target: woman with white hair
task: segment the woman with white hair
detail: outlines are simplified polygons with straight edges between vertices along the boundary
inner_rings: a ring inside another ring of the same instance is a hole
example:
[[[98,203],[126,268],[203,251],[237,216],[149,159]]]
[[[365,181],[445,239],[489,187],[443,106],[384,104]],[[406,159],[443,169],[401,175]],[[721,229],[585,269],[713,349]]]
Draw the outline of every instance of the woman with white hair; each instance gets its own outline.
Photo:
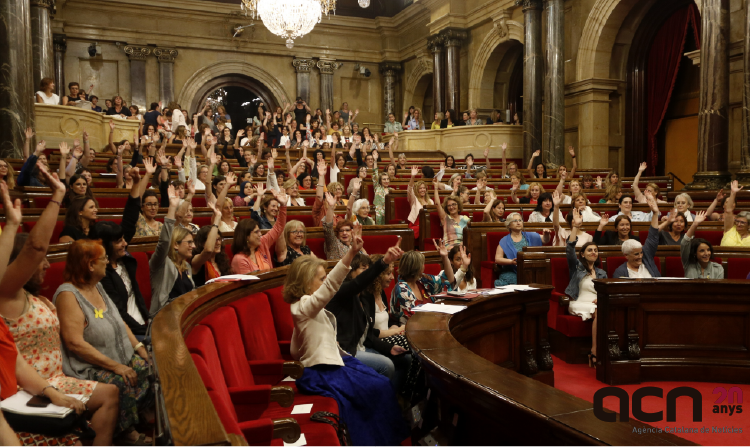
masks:
[[[625,256],[627,261],[615,270],[613,276],[615,278],[653,278],[661,276],[659,271],[654,261],[654,257],[656,253],[659,242],[659,228],[658,217],[660,213],[655,198],[650,191],[646,191],[645,195],[647,203],[652,211],[652,217],[651,224],[647,238],[644,245],[633,239],[626,240],[622,245],[622,252]]]
[[[550,242],[550,229],[543,229],[543,236],[535,232],[529,232],[523,231],[523,220],[521,214],[515,212],[508,215],[505,222],[505,226],[509,230],[509,234],[501,239],[496,250],[495,262],[500,268],[499,278],[495,280],[495,287],[513,284],[517,284],[517,253],[527,246],[541,246]]]
[[[357,222],[362,225],[375,225],[374,220],[369,216],[370,208],[370,202],[366,199],[359,199],[353,202],[351,211],[352,213],[352,221]]]
[[[735,216],[733,213],[736,205],[736,194],[744,188],[739,186],[737,180],[731,181],[731,194],[724,206],[724,235],[721,242],[721,246],[750,246],[750,213],[746,211],[741,212]]]
[[[687,220],[689,222],[694,221],[694,215],[689,210],[694,209],[694,203],[688,193],[681,193],[676,196],[674,202],[674,206],[677,210],[679,215],[683,215]]]

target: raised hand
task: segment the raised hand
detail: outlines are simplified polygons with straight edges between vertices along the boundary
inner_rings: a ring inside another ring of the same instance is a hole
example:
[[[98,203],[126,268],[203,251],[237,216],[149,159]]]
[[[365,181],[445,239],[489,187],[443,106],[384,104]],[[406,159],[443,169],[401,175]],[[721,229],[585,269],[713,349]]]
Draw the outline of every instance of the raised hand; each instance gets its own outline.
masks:
[[[181,200],[178,194],[178,193],[173,185],[169,185],[168,190],[168,196],[170,204],[170,206],[178,206]]]
[[[152,137],[152,141],[155,143],[159,141],[160,139],[160,134],[158,133],[154,133]],[[149,138],[148,139],[149,141]]]
[[[485,159],[486,158],[487,160],[489,153],[489,148],[486,148],[483,154]]]
[[[572,220],[572,228],[579,228],[582,224],[582,218],[581,214],[577,208],[574,208],[572,212],[573,219]]]
[[[112,119],[109,123],[109,126],[112,132],[115,128],[115,123]]]
[[[133,167],[129,172],[129,174],[134,181],[138,183],[139,180],[141,179],[140,170],[138,167]]]
[[[169,162],[163,150],[159,149],[156,155],[156,158],[159,164],[164,166],[165,165],[169,164]]]
[[[193,196],[195,193],[195,185],[193,181],[190,181],[186,183],[186,187],[187,195],[189,195]]]
[[[561,172],[560,176],[562,180],[566,180],[567,176],[567,174],[564,170],[563,172]]]
[[[641,173],[645,171],[647,167],[647,163],[646,162],[642,162],[639,166],[638,172],[639,171]]]
[[[277,149],[272,149],[271,152],[271,159],[276,159],[278,155],[278,153]]]
[[[678,214],[678,210],[675,208],[671,208],[673,209],[669,212],[667,217],[668,221],[673,222],[676,218]]]
[[[650,191],[645,191],[644,196],[645,194],[646,201],[650,209],[655,213],[659,213],[659,211],[656,199],[652,194]]]
[[[233,186],[237,183],[237,177],[234,172],[230,172],[225,175],[226,183],[227,184],[229,188]]]
[[[743,187],[739,187],[738,180],[733,180],[730,185],[732,194],[735,194],[744,189],[744,185]]]
[[[59,150],[62,157],[67,157],[70,152],[70,149],[66,142],[61,142],[59,145]]]
[[[573,147],[571,146],[570,145],[568,151],[571,156],[574,157],[575,157],[575,151]]]
[[[532,158],[535,158],[539,156],[541,151],[540,150],[538,150],[534,152],[533,151]]]
[[[362,181],[360,178],[356,178],[354,181],[354,186],[353,191],[360,191]]]
[[[264,195],[265,191],[265,189],[264,184],[260,182],[260,183],[257,184],[255,188],[257,192],[258,197],[260,197],[260,198]]]
[[[696,214],[694,222],[697,224],[699,224],[706,220],[706,212],[704,211],[698,211]]]
[[[507,144],[505,141],[503,144],[502,142],[501,148],[504,155],[505,155],[505,152],[507,148]]]
[[[218,155],[219,154],[211,153],[210,159],[211,165],[217,165],[220,160],[220,157],[218,156]]]
[[[73,146],[74,148],[81,147],[80,140],[78,139],[74,139],[73,142]]]
[[[285,206],[288,198],[284,190],[280,189],[276,192],[277,191],[272,191],[272,193],[275,199],[279,202],[280,206]]]
[[[88,142],[89,138],[88,132],[85,130],[83,130],[82,134],[82,138],[85,143]]]
[[[21,224],[22,219],[21,200],[19,199],[12,200],[10,196],[7,184],[3,181],[0,181],[0,192],[2,193],[3,203],[5,210],[6,220],[6,224],[14,225],[17,226]]]
[[[721,202],[724,200],[725,196],[724,192],[723,194],[723,189],[720,189],[718,193],[717,192],[716,200],[717,202]]]
[[[27,127],[25,131],[25,136],[27,140],[32,138],[34,136],[34,132],[32,128],[31,127]]]
[[[563,199],[563,195],[556,190],[554,190],[552,194],[553,202],[554,207],[559,206],[561,203]]]
[[[337,202],[336,198],[330,193],[329,192],[325,192],[325,198],[327,203],[330,207],[332,209],[336,206]]]
[[[443,239],[438,239],[436,240],[434,239],[432,240],[436,248],[436,249],[442,257],[447,257],[448,255],[448,250],[445,243]]]
[[[156,166],[152,159],[148,157],[146,157],[143,161],[144,167],[145,165],[145,170],[147,175],[151,175],[155,173],[156,169]]]
[[[237,132],[237,137],[241,137],[244,136],[245,132],[245,131],[246,130],[242,129]]]
[[[45,165],[40,162],[36,162],[40,172],[45,178],[46,182],[54,192],[59,191],[65,193],[66,187],[64,183],[60,181],[59,176],[55,173],[50,173]]]
[[[323,160],[321,160],[318,164],[317,168],[319,176],[323,178],[324,178],[327,172],[327,163]]]
[[[188,142],[187,142],[189,149],[191,149],[193,151],[196,149],[197,145],[196,141],[195,141],[192,139],[188,139]]]
[[[352,229],[352,233],[353,237],[357,237],[361,238],[362,236],[362,229],[363,231],[362,225],[358,222],[354,222],[354,225]]]
[[[596,179],[596,185],[598,189],[602,189],[602,180],[600,176],[597,176]]]
[[[465,162],[467,166],[471,167],[474,163],[474,160],[472,159],[466,158]]]
[[[609,216],[607,213],[602,214],[600,224],[602,226],[608,225],[610,217]]]
[[[40,140],[37,144],[35,151],[35,155],[38,156],[44,152],[46,148],[46,144],[45,140]]]
[[[419,167],[417,166],[411,166],[411,176],[413,177],[417,175],[418,175],[419,171]]]
[[[150,136],[146,135],[143,135],[140,139],[141,144],[147,144],[151,140]],[[185,139],[184,141],[184,147],[185,145]]]
[[[253,165],[257,163],[257,156],[253,154],[252,153],[250,160],[251,165]]]
[[[441,170],[441,171],[445,169],[445,163],[446,162],[442,161],[439,166],[439,170]]]
[[[117,148],[117,156],[122,156],[122,154],[125,148],[124,145],[119,145]]]
[[[461,256],[462,260],[462,264],[466,270],[467,269],[471,263],[471,259],[472,255],[471,252],[467,254],[466,247],[462,245],[459,252]]]
[[[267,165],[269,170],[273,170],[274,168],[274,163],[275,161],[273,157],[269,157],[267,161]]]
[[[182,169],[182,162],[181,157],[177,156],[175,156],[174,159],[174,164],[177,169]]]

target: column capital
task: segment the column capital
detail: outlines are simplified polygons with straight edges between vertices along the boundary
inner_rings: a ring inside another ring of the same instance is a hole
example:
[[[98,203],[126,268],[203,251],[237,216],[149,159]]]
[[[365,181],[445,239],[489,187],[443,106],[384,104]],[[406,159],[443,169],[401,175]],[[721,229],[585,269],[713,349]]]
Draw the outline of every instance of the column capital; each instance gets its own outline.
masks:
[[[157,57],[159,62],[169,63],[173,63],[178,55],[178,50],[171,48],[155,48],[152,52]]]
[[[341,67],[343,64],[334,60],[328,59],[320,59],[316,64],[322,74],[333,74],[335,70]]]
[[[444,46],[448,47],[451,46],[461,46],[462,41],[467,38],[468,34],[465,30],[459,29],[454,29],[450,28],[444,30],[439,33],[439,37],[441,37],[443,42]]]
[[[402,66],[400,62],[384,62],[379,65],[379,72],[385,76],[394,76],[402,70]]]
[[[33,7],[37,7],[46,8],[52,11],[55,6],[55,0],[31,0],[30,5]]]
[[[126,45],[122,47],[123,51],[128,55],[129,60],[146,60],[146,57],[151,53],[151,49],[149,47],[140,45]]]
[[[315,61],[312,59],[295,57],[292,63],[297,73],[309,73],[315,65]]]
[[[439,34],[432,36],[428,37],[427,42],[427,49],[434,53],[442,51],[444,43],[443,37]]]
[[[516,0],[515,6],[522,6],[522,11],[533,10],[543,10],[543,0]]]
[[[54,51],[59,52],[66,52],[67,46],[67,38],[65,34],[53,34],[53,43]]]

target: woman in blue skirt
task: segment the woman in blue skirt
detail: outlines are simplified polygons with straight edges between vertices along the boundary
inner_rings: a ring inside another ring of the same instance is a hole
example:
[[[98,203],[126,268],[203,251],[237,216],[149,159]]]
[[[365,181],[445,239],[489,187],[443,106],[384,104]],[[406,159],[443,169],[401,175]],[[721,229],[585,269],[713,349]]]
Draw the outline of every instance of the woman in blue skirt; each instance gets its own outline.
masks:
[[[336,317],[324,308],[336,293],[351,269],[350,265],[353,258],[363,247],[360,226],[355,226],[350,250],[326,276],[327,262],[309,256],[297,258],[289,268],[283,291],[284,300],[291,304],[294,327],[291,344],[291,353],[294,359],[300,361],[305,368],[303,376],[296,381],[297,387],[302,393],[329,396],[337,401],[341,419],[346,422],[352,441],[355,445],[399,445],[409,434],[409,428],[401,416],[400,409],[389,380],[338,347],[336,339]],[[397,245],[388,249],[386,257],[390,263],[401,258],[402,251]]]

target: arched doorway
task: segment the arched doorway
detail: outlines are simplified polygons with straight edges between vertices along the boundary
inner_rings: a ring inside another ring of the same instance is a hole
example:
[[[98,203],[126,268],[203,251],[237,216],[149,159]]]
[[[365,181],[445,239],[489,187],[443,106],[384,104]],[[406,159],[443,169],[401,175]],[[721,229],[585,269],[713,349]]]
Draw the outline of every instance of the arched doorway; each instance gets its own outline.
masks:
[[[275,110],[278,105],[274,96],[265,85],[250,76],[235,74],[229,74],[214,78],[198,89],[191,103],[191,113],[200,113],[204,107],[207,98],[214,92],[221,88],[226,93],[223,103],[232,119],[233,129],[237,130],[246,126],[247,120],[255,116],[260,102],[264,103],[268,110]]]
[[[480,101],[477,108],[484,114],[488,114],[492,109],[497,109],[503,112],[505,119],[505,110],[509,109],[521,112],[523,104],[523,46],[519,41],[510,40],[498,44],[492,52],[485,65],[482,75],[480,87]]]
[[[427,128],[429,128],[433,120],[433,73],[426,73],[420,77],[416,84],[416,86],[409,102],[409,104],[420,109]],[[401,111],[400,116],[396,117],[397,121],[403,121],[405,113],[409,110],[407,106],[406,110]]]

